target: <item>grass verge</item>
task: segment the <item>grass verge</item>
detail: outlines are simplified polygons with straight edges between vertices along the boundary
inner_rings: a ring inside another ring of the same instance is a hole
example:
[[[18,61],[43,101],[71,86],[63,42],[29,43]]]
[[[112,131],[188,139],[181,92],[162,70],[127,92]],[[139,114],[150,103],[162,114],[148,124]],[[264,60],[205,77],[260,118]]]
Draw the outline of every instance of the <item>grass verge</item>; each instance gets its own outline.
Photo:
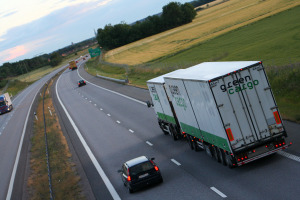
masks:
[[[84,199],[81,193],[81,190],[79,184],[80,177],[76,173],[74,164],[71,158],[71,154],[68,147],[67,142],[61,130],[59,122],[52,102],[50,90],[51,82],[45,96],[45,113],[47,133],[49,155],[50,155],[49,159],[52,178],[52,188],[55,199]],[[33,137],[31,139],[32,146],[30,152],[30,163],[31,173],[28,180],[28,184],[30,199],[49,199],[50,195],[49,190],[47,166],[45,152],[45,144],[42,105],[43,107],[42,97],[39,97],[39,104],[36,112],[38,120],[35,120]],[[51,116],[48,106],[53,114]]]

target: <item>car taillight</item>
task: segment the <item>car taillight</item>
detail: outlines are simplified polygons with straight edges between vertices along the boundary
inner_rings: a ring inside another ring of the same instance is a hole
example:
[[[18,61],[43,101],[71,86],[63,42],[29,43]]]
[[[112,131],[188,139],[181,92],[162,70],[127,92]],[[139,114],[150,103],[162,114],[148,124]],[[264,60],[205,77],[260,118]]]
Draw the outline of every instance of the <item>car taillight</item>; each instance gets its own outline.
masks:
[[[159,168],[156,166],[154,166],[154,169],[157,171],[159,171]]]
[[[131,177],[129,175],[127,178],[127,181],[131,181]]]
[[[84,83],[86,83],[85,80]]]

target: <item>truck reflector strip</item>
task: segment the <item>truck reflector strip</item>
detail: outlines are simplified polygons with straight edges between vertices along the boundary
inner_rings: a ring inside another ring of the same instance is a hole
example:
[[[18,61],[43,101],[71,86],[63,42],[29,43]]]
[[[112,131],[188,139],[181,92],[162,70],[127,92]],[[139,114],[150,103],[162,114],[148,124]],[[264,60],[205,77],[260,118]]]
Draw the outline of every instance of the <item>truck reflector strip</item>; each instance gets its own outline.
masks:
[[[234,138],[232,134],[231,128],[227,128],[229,129],[226,129],[227,135],[230,141],[233,141],[234,139]]]
[[[276,122],[276,124],[281,124],[281,122],[278,111],[274,111],[276,112],[273,112],[274,117]]]

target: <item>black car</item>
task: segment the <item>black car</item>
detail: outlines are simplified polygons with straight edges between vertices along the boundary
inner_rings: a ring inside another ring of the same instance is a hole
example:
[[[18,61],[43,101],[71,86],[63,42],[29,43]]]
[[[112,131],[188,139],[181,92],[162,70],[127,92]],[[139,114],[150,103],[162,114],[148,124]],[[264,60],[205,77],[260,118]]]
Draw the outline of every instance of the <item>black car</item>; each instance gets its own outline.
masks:
[[[78,83],[78,87],[80,87],[87,84],[86,83],[84,80],[79,80]]]
[[[154,158],[149,159],[145,156],[141,156],[136,158],[135,158],[126,162],[122,165],[122,169],[117,171],[121,174],[122,181],[124,182],[124,186],[127,187],[128,191],[131,193],[139,189],[155,183],[159,183],[163,182],[163,178],[162,177],[159,169],[155,163],[153,162]]]

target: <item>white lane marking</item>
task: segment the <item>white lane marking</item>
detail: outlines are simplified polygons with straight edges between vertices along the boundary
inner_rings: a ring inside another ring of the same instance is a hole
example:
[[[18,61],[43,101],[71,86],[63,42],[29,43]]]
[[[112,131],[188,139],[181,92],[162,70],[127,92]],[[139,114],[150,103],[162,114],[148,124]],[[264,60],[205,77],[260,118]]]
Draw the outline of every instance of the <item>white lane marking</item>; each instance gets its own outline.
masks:
[[[174,159],[171,159],[172,162],[179,166],[181,165],[179,162]]]
[[[214,187],[209,188],[212,190],[222,197],[224,198],[228,197],[226,195]]]
[[[36,93],[33,99],[29,108],[29,110],[27,114],[23,128],[22,134],[18,149],[14,165],[12,173],[10,180],[9,186],[6,198],[6,200],[10,200],[11,198],[14,182],[16,174],[17,168],[19,161],[21,151],[25,134],[28,121],[29,116],[34,100],[36,97],[40,89],[43,85],[43,83]]]
[[[58,83],[61,77],[62,76],[60,76],[56,83],[56,94],[59,101],[63,109],[66,114],[76,133],[86,151],[94,165],[102,179],[113,198],[115,200],[121,200],[120,196],[118,194],[112,184],[108,178],[94,155],[86,142],[83,137],[81,133],[73,120],[69,114],[67,110],[63,104],[58,94],[58,90],[57,89]]]
[[[86,98],[85,98],[86,100],[88,99]]]
[[[84,79],[83,79],[84,78],[80,76],[79,71],[78,69],[77,72],[77,73],[79,77],[84,80],[88,83],[102,89],[118,95],[134,101],[144,105],[148,105],[146,103],[141,101],[128,96],[122,94],[102,87],[92,83]]]
[[[115,121],[119,124],[122,122],[119,121]]]
[[[134,131],[130,129],[128,130],[132,133],[134,133]]]
[[[150,146],[153,146],[153,144],[148,141],[145,142]]]
[[[286,152],[284,151],[278,151],[277,153],[280,155],[293,160],[299,162],[300,162],[300,157],[297,156]]]
[[[104,109],[100,108],[101,111]]]
[[[97,106],[97,104],[94,104],[94,106]]]
[[[93,101],[88,101],[91,103]]]
[[[107,114],[107,116],[112,116],[109,114]]]

